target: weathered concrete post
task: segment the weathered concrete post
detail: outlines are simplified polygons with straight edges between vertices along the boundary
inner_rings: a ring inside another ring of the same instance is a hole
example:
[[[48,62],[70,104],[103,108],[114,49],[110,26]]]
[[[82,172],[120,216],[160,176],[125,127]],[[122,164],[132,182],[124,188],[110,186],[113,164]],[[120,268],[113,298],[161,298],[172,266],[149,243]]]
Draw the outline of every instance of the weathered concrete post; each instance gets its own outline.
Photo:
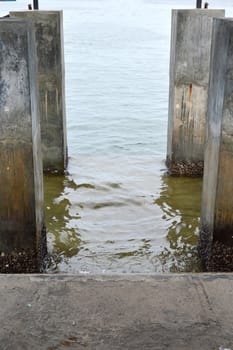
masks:
[[[202,0],[196,0],[196,8],[202,8]]]
[[[64,64],[63,37],[63,15],[62,11],[40,11],[15,12],[11,12],[10,15],[22,18],[30,18],[35,25],[38,62],[39,85],[40,97],[41,131],[42,135],[42,144],[43,164],[44,172],[64,173],[67,163],[67,147],[66,126],[65,103],[65,87]]]
[[[34,10],[38,10],[39,8],[39,4],[38,0],[33,0],[33,6]]]
[[[205,154],[202,207],[200,242],[200,251],[207,270],[212,271],[233,271],[233,20],[227,19],[214,19],[213,30],[213,38],[210,68],[209,100],[208,105],[207,144]]]
[[[43,193],[43,179],[40,134],[40,126],[38,108],[38,90],[36,64],[36,52],[34,34],[32,25],[28,21],[17,19],[8,18],[0,20],[0,142],[0,272],[36,272],[40,270],[46,251],[46,238],[44,224]]]
[[[167,165],[171,174],[175,175],[198,176],[202,175],[203,168],[206,118],[207,108],[210,54],[212,26],[213,17],[224,17],[224,10],[217,10],[195,9],[193,10],[172,10],[172,17],[171,40],[170,66],[169,112],[168,118]]]

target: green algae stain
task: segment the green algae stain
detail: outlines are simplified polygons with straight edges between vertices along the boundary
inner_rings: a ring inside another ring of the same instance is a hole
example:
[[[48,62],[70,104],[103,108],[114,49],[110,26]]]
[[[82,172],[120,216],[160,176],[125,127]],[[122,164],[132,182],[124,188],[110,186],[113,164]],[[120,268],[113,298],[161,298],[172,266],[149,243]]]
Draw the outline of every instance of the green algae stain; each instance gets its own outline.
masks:
[[[127,257],[137,256],[139,254],[138,250],[134,250],[136,251],[132,251],[124,252],[116,253],[115,256],[116,257],[120,259]]]
[[[117,183],[110,183],[108,184],[111,188],[116,189],[117,189],[121,188],[121,184]]]
[[[104,239],[105,249],[103,260],[107,264],[108,255],[117,260],[126,266],[133,261],[140,267],[140,261],[147,262],[147,268],[150,264],[155,272],[201,272],[201,265],[197,250],[198,234],[200,223],[201,194],[202,180],[193,178],[171,177],[164,175],[161,179],[159,192],[151,196],[150,210],[155,209],[159,225],[154,225],[154,236],[148,237],[142,226],[143,239],[137,235],[126,238],[122,246],[117,237],[110,234],[108,239]],[[80,256],[84,257],[89,254],[91,259],[96,259],[94,242],[86,242],[83,238],[83,233],[80,229],[80,221],[88,212],[88,225],[92,226],[99,214],[103,221],[105,212],[110,214],[122,207],[122,215],[124,220],[124,207],[138,208],[138,198],[112,200],[108,201],[95,199],[95,191],[100,191],[100,186],[95,186],[85,182],[78,184],[67,176],[45,176],[45,199],[47,232],[50,239],[50,249],[57,258],[56,263],[63,261],[69,263],[69,258]],[[161,241],[155,240],[158,235],[162,236]],[[118,186],[112,186],[113,190],[119,191]],[[144,272],[143,262],[139,271]],[[102,237],[97,237],[101,243]],[[122,218],[119,217],[119,224]],[[95,217],[96,210],[98,214]]]
[[[61,255],[65,256],[66,258],[70,258],[77,255],[79,253],[80,249],[81,240],[79,236],[75,230],[73,230],[73,232],[70,231],[63,236],[65,236],[63,239],[62,235],[56,235],[55,238],[54,242],[55,250],[55,254],[60,256]]]
[[[200,226],[201,197],[202,185],[202,179],[198,178],[170,177],[166,175],[162,177],[162,183],[160,195],[153,203],[160,207],[163,213],[162,218],[167,229],[167,234],[166,236],[169,246],[164,248],[158,257],[158,258],[163,266],[169,266],[169,272],[200,272],[202,268],[197,249],[198,237]]]
[[[82,217],[77,213],[71,215],[70,212],[71,203],[67,198],[63,196],[67,188],[76,189],[75,183],[64,176],[44,176],[44,191],[46,207],[45,206],[46,220],[46,225],[48,234],[51,238],[52,242],[52,252],[53,256],[69,258],[78,254],[80,250],[81,246],[81,240],[78,228],[73,227],[69,224],[71,220],[78,220]]]

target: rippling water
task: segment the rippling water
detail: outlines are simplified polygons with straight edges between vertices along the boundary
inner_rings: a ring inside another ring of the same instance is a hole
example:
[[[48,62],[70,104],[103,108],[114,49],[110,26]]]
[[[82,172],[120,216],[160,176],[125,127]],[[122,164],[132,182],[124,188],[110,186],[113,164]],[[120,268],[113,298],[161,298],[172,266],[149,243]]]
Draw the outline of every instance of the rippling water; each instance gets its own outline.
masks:
[[[168,93],[168,73],[170,37],[170,16],[172,8],[189,8],[195,6],[197,0],[48,0],[39,0],[41,9],[64,9],[64,27],[66,74],[66,96],[69,152],[70,157],[68,170],[69,174],[65,177],[45,177],[45,202],[49,249],[56,258],[50,270],[68,272],[98,273],[109,272],[141,272],[200,271],[200,263],[196,252],[199,224],[201,189],[201,179],[168,178],[165,167]],[[30,1],[18,0],[16,3],[4,3],[0,6],[1,12],[19,9],[25,9]],[[228,15],[232,15],[231,1],[209,1],[211,8],[226,7]]]
[[[199,220],[201,179],[168,178],[165,174],[164,164],[161,158],[152,155],[142,156],[127,155],[95,156],[80,155],[77,159],[70,159],[70,165],[71,175],[67,177],[46,178],[47,229],[50,233],[50,244],[58,259],[58,267],[60,271],[75,272],[154,272],[177,271],[198,271],[200,267],[196,252],[197,235]]]

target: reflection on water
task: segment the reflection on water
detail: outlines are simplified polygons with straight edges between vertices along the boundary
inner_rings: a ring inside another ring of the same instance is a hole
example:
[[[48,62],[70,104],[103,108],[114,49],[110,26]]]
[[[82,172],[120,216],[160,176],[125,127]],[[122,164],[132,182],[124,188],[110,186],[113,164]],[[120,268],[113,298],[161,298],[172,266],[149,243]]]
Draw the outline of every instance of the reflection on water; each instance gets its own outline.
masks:
[[[124,272],[140,272],[195,271],[199,269],[196,252],[197,233],[199,221],[201,180],[166,178],[163,160],[166,150],[170,33],[170,17],[172,7],[193,7],[193,0],[179,0],[175,5],[173,0],[159,1],[135,0],[116,0],[70,1],[60,0],[59,4],[64,12],[64,34],[65,44],[67,126],[70,160],[68,177],[45,178],[46,212],[50,249],[56,256],[56,271],[93,273]],[[58,5],[58,0],[41,0],[43,8],[55,9]]]
[[[200,271],[200,265],[196,250],[198,235],[200,208],[201,180],[197,179],[175,178],[166,176],[163,162],[151,157],[112,157],[81,157],[77,160],[71,160],[70,175],[65,177],[45,177],[46,218],[50,252],[55,256],[55,271],[93,273],[138,273],[192,271]],[[103,168],[105,174],[103,178]],[[79,169],[76,168],[79,163]]]
[[[168,91],[171,8],[193,8],[194,0],[83,0],[40,0],[41,9],[54,10],[62,9],[64,16],[64,46],[65,52],[67,128],[70,160],[68,177],[45,177],[46,214],[49,248],[55,257],[54,271],[67,272],[141,272],[198,271],[199,267],[196,251],[197,234],[199,223],[201,179],[168,178],[164,175],[165,171],[162,159],[166,153],[166,143]],[[25,10],[28,2],[22,0],[13,2],[1,2],[2,16],[13,10]],[[228,17],[232,17],[232,5],[230,0],[216,0],[211,3],[212,8],[226,7]]]
[[[52,248],[52,253],[55,259],[56,264],[60,262],[63,259],[70,258],[79,253],[81,240],[77,228],[71,225],[71,220],[77,220],[80,218],[78,214],[71,214],[70,209],[71,204],[66,196],[65,188],[68,187],[72,188],[75,184],[66,177],[62,176],[45,176],[44,180],[45,186],[46,223],[48,234],[48,241],[50,249]]]
[[[168,264],[170,272],[176,272],[180,271],[187,272],[191,271],[196,272],[201,271],[201,263],[197,251],[197,246],[200,218],[201,192],[202,180],[199,178],[193,178],[171,177],[164,175],[162,178],[161,192],[159,197],[155,200],[155,204],[160,206],[164,213],[162,217],[167,223],[167,239],[169,243],[169,247],[167,247],[160,253],[161,264],[167,266]]]

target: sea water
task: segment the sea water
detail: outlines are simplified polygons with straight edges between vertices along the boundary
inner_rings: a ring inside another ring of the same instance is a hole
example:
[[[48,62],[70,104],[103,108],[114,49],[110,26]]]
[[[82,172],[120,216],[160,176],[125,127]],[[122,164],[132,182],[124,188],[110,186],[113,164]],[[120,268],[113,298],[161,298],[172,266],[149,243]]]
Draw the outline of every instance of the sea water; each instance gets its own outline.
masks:
[[[68,176],[45,176],[45,204],[49,251],[53,257],[49,271],[77,273],[144,273],[159,272],[200,271],[201,267],[197,252],[198,231],[200,223],[201,179],[177,178],[167,176],[165,164],[168,104],[169,64],[171,8],[194,8],[197,0],[39,0],[40,10],[63,10],[64,25],[66,87],[66,107],[69,157]],[[1,4],[0,9],[3,15],[10,10],[25,10],[30,0],[17,0],[16,4],[12,2]],[[227,15],[232,16],[231,1],[209,1],[211,8],[227,8]]]

